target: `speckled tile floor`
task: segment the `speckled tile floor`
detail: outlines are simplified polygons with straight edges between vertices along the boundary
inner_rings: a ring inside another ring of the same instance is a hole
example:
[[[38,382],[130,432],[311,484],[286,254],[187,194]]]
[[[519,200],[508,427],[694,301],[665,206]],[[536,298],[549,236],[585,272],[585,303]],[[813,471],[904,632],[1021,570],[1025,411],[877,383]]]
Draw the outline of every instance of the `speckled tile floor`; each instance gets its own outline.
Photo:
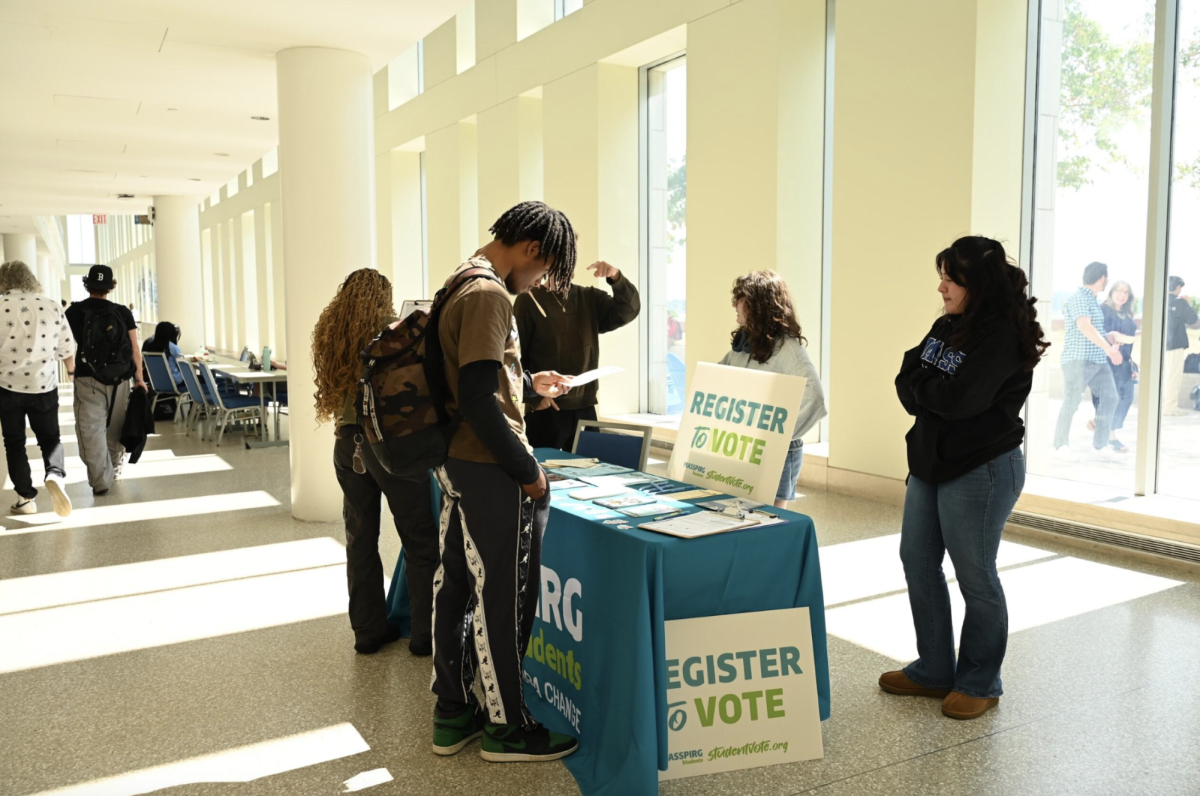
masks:
[[[78,508],[68,528],[43,517],[0,522],[0,795],[146,793],[165,782],[193,782],[156,791],[182,794],[335,794],[354,776],[384,768],[392,779],[367,789],[377,794],[567,794],[579,792],[562,764],[494,766],[468,752],[446,760],[429,754],[429,664],[397,644],[372,657],[355,656],[345,610],[340,526],[296,522],[289,517],[286,449],[243,450],[233,438],[220,448],[169,430],[148,445],[156,453],[106,498],[94,500],[84,482],[67,487]],[[662,794],[801,794],[1197,794],[1200,788],[1200,575],[1195,568],[1127,556],[1117,551],[1069,547],[1042,536],[1012,536],[1013,563],[1004,569],[1015,625],[1005,670],[1006,694],[999,709],[972,723],[943,719],[934,700],[887,697],[874,684],[879,673],[896,665],[887,601],[896,597],[894,578],[855,584],[837,611],[855,619],[829,638],[834,716],[824,724],[824,760],[665,783]],[[823,549],[874,538],[837,565],[832,551],[825,581],[899,569],[894,542],[901,513],[894,507],[819,493],[801,496],[796,507],[814,517]],[[216,755],[245,782],[207,783],[185,775]],[[396,538],[385,534],[383,558],[389,571],[398,551]],[[1048,579],[1073,561],[1071,582]]]

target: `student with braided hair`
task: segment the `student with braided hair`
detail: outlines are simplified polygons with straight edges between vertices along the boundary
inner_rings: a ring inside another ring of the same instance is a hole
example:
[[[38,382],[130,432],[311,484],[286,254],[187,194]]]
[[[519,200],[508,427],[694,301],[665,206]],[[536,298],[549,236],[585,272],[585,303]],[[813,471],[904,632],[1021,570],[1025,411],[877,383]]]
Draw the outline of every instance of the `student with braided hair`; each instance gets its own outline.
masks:
[[[460,286],[442,306],[437,334],[444,354],[449,411],[461,420],[451,440],[446,463],[435,471],[443,493],[440,532],[441,561],[433,579],[434,692],[438,698],[434,719],[433,752],[452,756],[481,735],[483,759],[494,762],[555,760],[571,754],[579,746],[576,738],[550,732],[533,719],[523,698],[522,661],[530,639],[540,583],[540,547],[549,512],[548,482],[526,439],[522,409],[526,401],[566,394],[566,378],[552,371],[528,375],[522,370],[520,343],[511,300],[541,283],[558,296],[568,295],[576,263],[576,236],[565,215],[539,202],[525,202],[505,212],[490,230],[495,237],[446,281],[471,268],[483,271]],[[473,690],[477,671],[482,681],[484,704],[480,706]]]

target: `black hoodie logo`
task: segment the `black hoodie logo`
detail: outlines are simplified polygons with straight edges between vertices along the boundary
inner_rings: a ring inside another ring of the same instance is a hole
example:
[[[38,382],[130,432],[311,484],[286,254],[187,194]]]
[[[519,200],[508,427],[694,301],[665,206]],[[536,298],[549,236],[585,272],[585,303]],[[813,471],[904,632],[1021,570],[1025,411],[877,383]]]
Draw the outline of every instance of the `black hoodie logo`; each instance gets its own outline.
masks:
[[[957,370],[961,365],[966,355],[949,347],[943,342],[931,336],[925,345],[921,356],[921,360],[950,375],[955,375]]]

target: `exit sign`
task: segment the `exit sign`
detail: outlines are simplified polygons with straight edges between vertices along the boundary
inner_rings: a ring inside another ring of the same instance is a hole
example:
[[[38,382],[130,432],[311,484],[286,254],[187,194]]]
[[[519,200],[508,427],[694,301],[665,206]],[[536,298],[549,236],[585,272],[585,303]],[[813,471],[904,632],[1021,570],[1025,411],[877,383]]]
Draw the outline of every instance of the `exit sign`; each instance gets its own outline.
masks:
[[[106,214],[93,214],[93,224],[106,224]]]

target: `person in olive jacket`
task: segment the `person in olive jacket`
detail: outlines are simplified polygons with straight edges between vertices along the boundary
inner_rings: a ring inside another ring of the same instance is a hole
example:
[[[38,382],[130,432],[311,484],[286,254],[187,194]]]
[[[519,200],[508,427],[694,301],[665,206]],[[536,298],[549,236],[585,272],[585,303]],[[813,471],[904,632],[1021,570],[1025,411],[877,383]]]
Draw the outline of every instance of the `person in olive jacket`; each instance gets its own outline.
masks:
[[[606,279],[613,295],[599,288],[573,285],[565,298],[539,286],[516,298],[514,310],[521,346],[521,362],[526,372],[554,371],[564,375],[577,375],[596,369],[599,362],[599,335],[619,329],[636,319],[640,311],[640,298],[636,287],[614,266],[600,260],[588,267],[596,277]],[[525,423],[528,440],[532,447],[568,450],[572,445],[578,420],[597,420],[598,381],[577,387],[558,399],[545,398],[526,406]]]
[[[882,674],[879,686],[890,694],[942,698],[942,714],[955,719],[975,719],[996,705],[1002,692],[1000,672],[1007,645],[1008,614],[996,563],[1001,534],[1025,482],[1024,426],[1020,413],[1031,390],[1034,369],[1047,347],[1024,272],[1009,261],[1001,244],[984,237],[964,237],[936,257],[945,312],[917,346],[906,352],[895,383],[900,403],[916,421],[907,436],[908,479],[900,546],[917,640],[918,659],[902,670]],[[949,592],[941,565],[948,551],[966,607],[957,660]]]

